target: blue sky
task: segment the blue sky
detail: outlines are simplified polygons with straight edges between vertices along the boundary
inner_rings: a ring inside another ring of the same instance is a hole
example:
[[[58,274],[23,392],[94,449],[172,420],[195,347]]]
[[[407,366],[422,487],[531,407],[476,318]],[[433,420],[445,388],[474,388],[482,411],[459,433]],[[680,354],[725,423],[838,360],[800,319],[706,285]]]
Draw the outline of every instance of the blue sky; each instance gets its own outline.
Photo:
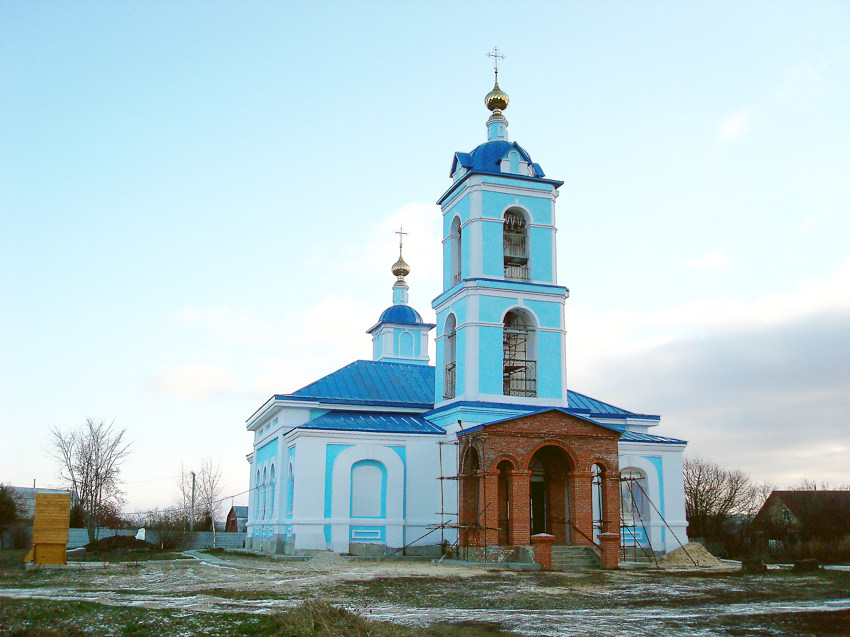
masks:
[[[56,468],[46,454],[49,426],[73,427],[88,417],[116,419],[135,443],[125,468],[129,510],[168,505],[175,497],[172,475],[209,457],[223,465],[227,494],[247,489],[250,440],[243,422],[272,393],[288,392],[356,358],[370,357],[368,329],[390,302],[396,226],[407,228],[412,304],[427,316],[439,288],[438,196],[447,188],[452,153],[470,150],[485,139],[483,95],[493,86],[487,51],[497,44],[505,53],[500,83],[513,100],[506,112],[511,134],[553,178],[565,180],[558,202],[559,282],[568,286],[568,381],[571,388],[629,409],[663,415],[658,433],[690,440],[689,453],[713,458],[783,487],[805,477],[838,483],[850,480],[850,117],[850,5],[844,2],[450,3],[3,3],[0,7],[0,307],[0,481],[56,485]]]

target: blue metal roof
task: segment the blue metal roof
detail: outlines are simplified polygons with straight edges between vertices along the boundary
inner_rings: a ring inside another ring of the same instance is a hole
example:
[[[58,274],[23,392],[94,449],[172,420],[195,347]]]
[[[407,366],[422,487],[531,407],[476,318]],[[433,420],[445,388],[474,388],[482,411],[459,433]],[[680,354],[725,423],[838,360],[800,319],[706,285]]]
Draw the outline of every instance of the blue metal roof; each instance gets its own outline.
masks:
[[[386,433],[399,433],[441,435],[445,434],[445,430],[429,422],[421,416],[405,414],[350,412],[344,412],[337,411],[327,413],[299,427],[301,429],[339,430]]]
[[[523,160],[532,165],[534,178],[541,178],[545,176],[540,166],[532,161],[529,155],[524,149],[514,142],[498,141],[487,142],[478,146],[470,153],[456,153],[454,158],[450,175],[454,173],[457,163],[474,172],[501,173],[500,161],[507,155],[510,150],[517,150]]]
[[[662,444],[687,444],[687,441],[678,439],[659,436],[631,431],[624,431],[620,439],[620,442],[640,442]]]
[[[617,418],[638,418],[652,420],[660,420],[660,416],[641,414],[631,412],[568,389],[568,408],[564,410],[575,415],[596,417]],[[459,406],[474,406],[512,409],[531,412],[541,410],[540,405],[535,405],[508,403],[499,403],[475,401],[458,401],[435,409],[432,413],[436,413]]]
[[[361,404],[370,404],[378,406],[405,406],[423,408],[433,407],[435,378],[434,366],[361,360],[352,363],[286,396],[275,396],[276,399],[313,399],[327,402]]]
[[[414,309],[408,305],[400,304],[395,304],[386,309],[381,315],[379,321],[403,324],[423,324],[422,316]]]
[[[635,415],[634,413],[609,404],[576,392],[568,390],[568,404],[571,409],[586,411],[589,413],[627,415]]]
[[[686,441],[630,431],[626,431],[623,427],[599,422],[575,410],[553,407],[555,408],[537,408],[524,413],[506,417],[482,424],[460,431],[458,435],[476,431],[491,425],[549,411],[558,411],[591,423],[609,430],[621,433],[619,442],[634,442],[668,444],[687,444]]]

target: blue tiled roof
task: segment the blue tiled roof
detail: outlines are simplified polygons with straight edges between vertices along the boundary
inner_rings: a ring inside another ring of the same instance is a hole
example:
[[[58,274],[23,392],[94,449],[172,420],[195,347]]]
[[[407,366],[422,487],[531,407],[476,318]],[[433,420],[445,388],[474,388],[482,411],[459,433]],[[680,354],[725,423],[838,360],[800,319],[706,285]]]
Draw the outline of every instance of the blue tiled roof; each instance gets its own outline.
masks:
[[[423,324],[422,316],[414,309],[407,305],[397,304],[389,307],[381,314],[379,321],[403,324]]]
[[[433,405],[435,376],[433,366],[423,365],[359,360],[352,363],[286,396],[275,396],[276,399],[298,398],[303,399],[313,399],[335,403],[368,404],[379,406],[405,406],[421,408],[429,408]]]
[[[445,431],[441,428],[429,422],[424,417],[406,414],[379,413],[345,412],[335,411],[327,413],[299,427],[301,429],[321,429],[374,432],[427,434],[443,435]]]

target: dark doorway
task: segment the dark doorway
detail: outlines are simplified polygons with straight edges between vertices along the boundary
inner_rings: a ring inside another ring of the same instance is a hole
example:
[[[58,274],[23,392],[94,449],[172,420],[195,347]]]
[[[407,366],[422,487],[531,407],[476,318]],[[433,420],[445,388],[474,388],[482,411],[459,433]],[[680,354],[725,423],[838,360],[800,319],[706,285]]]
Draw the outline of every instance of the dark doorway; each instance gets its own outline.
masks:
[[[572,466],[570,460],[563,450],[554,446],[546,446],[537,451],[532,458],[529,467],[531,472],[530,481],[531,509],[531,534],[546,533],[554,535],[554,544],[559,545],[569,544],[570,538],[570,495]]]
[[[545,483],[542,481],[535,481],[530,483],[531,499],[531,534],[546,533],[546,494]]]
[[[497,485],[498,491],[498,542],[500,546],[506,546],[510,544],[509,532],[511,515],[512,493],[512,487],[510,475],[513,467],[509,461],[502,461],[496,466],[499,472]]]

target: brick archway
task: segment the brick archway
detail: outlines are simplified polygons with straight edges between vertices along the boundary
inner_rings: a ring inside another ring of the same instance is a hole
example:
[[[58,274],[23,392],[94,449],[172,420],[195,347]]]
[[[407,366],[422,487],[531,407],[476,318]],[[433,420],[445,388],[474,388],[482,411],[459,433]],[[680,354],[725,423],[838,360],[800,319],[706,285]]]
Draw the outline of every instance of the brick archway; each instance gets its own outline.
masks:
[[[462,451],[459,486],[461,528],[460,545],[487,547],[529,545],[532,532],[544,532],[553,535],[555,544],[598,545],[594,540],[593,465],[600,467],[603,542],[601,548],[603,565],[616,567],[617,542],[612,545],[611,536],[616,535],[619,516],[617,442],[621,432],[558,409],[554,409],[499,422],[459,434]]]

